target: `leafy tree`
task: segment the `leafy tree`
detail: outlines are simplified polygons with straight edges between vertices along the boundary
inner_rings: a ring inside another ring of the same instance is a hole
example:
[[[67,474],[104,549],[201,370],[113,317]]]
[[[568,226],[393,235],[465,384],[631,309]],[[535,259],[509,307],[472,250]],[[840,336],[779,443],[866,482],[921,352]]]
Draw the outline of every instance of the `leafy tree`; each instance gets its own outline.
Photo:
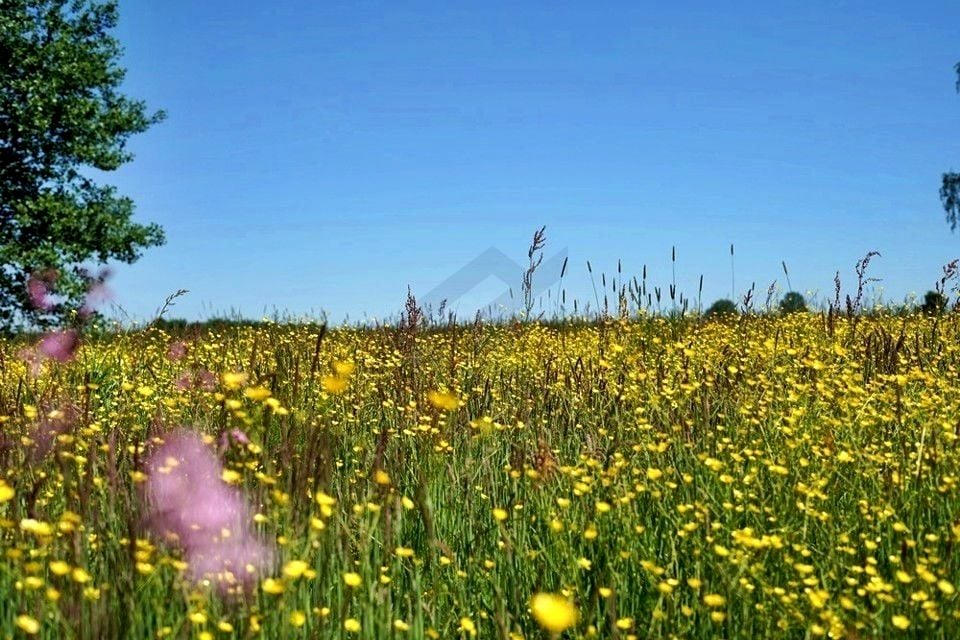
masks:
[[[942,313],[945,309],[947,305],[947,299],[942,293],[935,291],[928,291],[924,297],[924,302],[921,307],[921,311],[926,314],[935,315]]]
[[[943,174],[940,192],[941,201],[945,211],[947,220],[951,227],[951,230],[955,230],[960,222],[960,173],[950,172]],[[958,76],[956,86],[957,91],[960,92],[960,63],[958,63],[954,66]]]
[[[738,312],[736,304],[732,301],[728,299],[719,299],[710,306],[705,313],[705,317],[723,316],[736,315]]]
[[[788,313],[805,312],[807,309],[804,297],[799,292],[791,291],[784,295],[779,304],[779,308],[782,313]]]
[[[117,25],[118,13],[116,0],[3,0],[0,15],[0,328],[22,320],[46,324],[70,308],[76,308],[91,285],[90,266],[115,261],[131,263],[138,259],[143,249],[164,243],[163,229],[154,224],[141,225],[131,221],[134,206],[131,200],[118,194],[114,186],[95,183],[88,170],[113,171],[134,157],[125,147],[130,136],[144,131],[164,118],[163,111],[149,112],[144,102],[126,97],[120,90],[126,72],[118,63],[123,50],[111,32]],[[31,285],[39,282],[56,293],[54,304],[31,305]]]

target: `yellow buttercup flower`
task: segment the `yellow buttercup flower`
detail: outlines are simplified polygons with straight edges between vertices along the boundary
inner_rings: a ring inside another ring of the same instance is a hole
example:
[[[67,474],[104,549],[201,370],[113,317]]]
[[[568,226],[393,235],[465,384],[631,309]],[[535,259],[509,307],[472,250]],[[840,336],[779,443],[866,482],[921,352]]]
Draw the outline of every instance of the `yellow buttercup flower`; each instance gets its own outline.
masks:
[[[0,479],[0,503],[6,502],[11,500],[15,495],[15,490],[4,481]]]
[[[295,579],[301,577],[310,566],[305,562],[300,560],[292,560],[285,564],[283,568],[283,574],[287,577]]]
[[[891,620],[892,624],[898,629],[905,630],[910,627],[911,624],[909,619],[905,616],[901,615],[894,615]]]
[[[538,593],[531,599],[530,606],[531,613],[540,626],[552,633],[558,634],[576,624],[578,615],[576,607],[566,598],[560,595],[549,593]]]
[[[25,614],[20,614],[15,620],[15,624],[20,630],[29,635],[34,635],[38,633],[40,629],[40,624],[37,620],[30,616]]]
[[[348,382],[346,378],[341,376],[324,376],[321,380],[321,386],[323,390],[329,393],[336,394],[342,393],[347,388]]]
[[[455,394],[445,391],[430,391],[427,395],[428,401],[436,408],[447,411],[453,411],[459,407],[460,400]]]

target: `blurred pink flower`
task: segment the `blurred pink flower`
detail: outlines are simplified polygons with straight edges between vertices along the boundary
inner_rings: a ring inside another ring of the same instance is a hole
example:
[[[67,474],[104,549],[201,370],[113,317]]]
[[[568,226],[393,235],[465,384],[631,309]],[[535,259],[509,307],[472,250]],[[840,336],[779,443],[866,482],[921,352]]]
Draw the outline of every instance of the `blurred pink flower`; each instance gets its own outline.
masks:
[[[164,437],[164,442],[150,453],[146,461],[147,481],[145,490],[149,516],[148,522],[155,535],[176,540],[184,551],[193,577],[197,579],[217,579],[223,589],[235,584],[248,585],[272,563],[272,553],[252,532],[250,510],[241,492],[223,482],[221,476],[223,469],[219,459],[197,434],[179,429]]]
[[[18,353],[18,357],[26,363],[32,376],[38,376],[41,370],[42,356],[35,347],[22,349]]]
[[[49,299],[51,280],[44,274],[36,274],[30,276],[27,281],[27,287],[28,297],[32,306],[37,309],[43,311],[48,311],[52,309],[55,304]]]
[[[190,372],[186,372],[181,375],[177,380],[175,384],[176,387],[181,390],[187,390],[191,389],[194,385],[194,376]]]
[[[113,292],[107,287],[106,282],[112,274],[109,269],[104,268],[95,276],[90,276],[83,272],[84,277],[88,278],[89,284],[84,303],[80,309],[79,314],[81,318],[87,318],[92,315],[97,308],[105,302],[113,298]]]
[[[65,362],[73,359],[76,350],[79,345],[79,336],[76,330],[70,329],[66,330],[54,331],[44,335],[41,339],[37,347],[39,353],[51,359],[61,362]]]
[[[206,370],[201,370],[197,372],[193,372],[188,370],[181,375],[175,383],[177,388],[181,390],[189,390],[194,388],[198,388],[207,391],[211,391],[215,389],[217,385],[217,379],[214,374]]]
[[[217,376],[213,373],[207,370],[202,370],[197,373],[196,378],[198,387],[206,391],[213,391],[217,386]]]
[[[54,447],[58,437],[71,431],[75,424],[77,416],[77,411],[72,405],[64,405],[63,408],[53,411],[45,412],[36,427],[33,434],[34,446],[32,457],[34,461],[41,459],[47,455]]]
[[[186,355],[187,349],[186,343],[182,341],[175,341],[168,346],[167,359],[171,361],[178,361]]]
[[[224,450],[230,447],[231,444],[246,445],[250,443],[249,438],[245,432],[237,428],[235,428],[228,432],[224,431],[222,434],[220,440],[220,447]]]

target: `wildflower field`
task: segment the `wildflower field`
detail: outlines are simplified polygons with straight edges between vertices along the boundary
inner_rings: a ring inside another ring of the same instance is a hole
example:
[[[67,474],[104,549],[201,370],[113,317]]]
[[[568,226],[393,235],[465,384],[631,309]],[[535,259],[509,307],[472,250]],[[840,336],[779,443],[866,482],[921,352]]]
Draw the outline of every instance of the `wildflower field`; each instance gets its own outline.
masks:
[[[23,359],[24,337],[0,345],[0,637],[93,638],[554,638],[857,638],[960,637],[960,558],[953,553],[960,538],[960,322],[957,315],[797,315],[747,315],[718,321],[643,316],[585,324],[517,323],[323,330],[320,326],[280,324],[87,333],[69,361]]]

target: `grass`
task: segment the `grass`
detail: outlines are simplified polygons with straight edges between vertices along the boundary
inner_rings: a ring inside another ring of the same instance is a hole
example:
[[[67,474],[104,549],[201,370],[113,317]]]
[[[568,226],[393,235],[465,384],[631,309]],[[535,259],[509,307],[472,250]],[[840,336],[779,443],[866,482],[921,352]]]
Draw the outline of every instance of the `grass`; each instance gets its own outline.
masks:
[[[840,316],[801,313],[782,317],[750,315],[718,321],[647,316],[573,325],[540,323],[332,330],[294,325],[194,327],[184,335],[158,328],[88,337],[71,363],[46,362],[36,374],[17,355],[23,344],[0,342],[0,534],[0,637],[95,638],[347,638],[551,638],[529,609],[535,593],[558,594],[578,611],[564,637],[645,638],[958,637],[960,624],[956,587],[960,467],[960,326],[957,314]],[[147,458],[166,433],[182,425],[207,436],[256,514],[252,526],[274,551],[272,564],[245,588],[225,594],[215,578],[199,583],[188,578],[189,557],[150,528]],[[249,436],[250,445],[217,446],[235,428]]]

